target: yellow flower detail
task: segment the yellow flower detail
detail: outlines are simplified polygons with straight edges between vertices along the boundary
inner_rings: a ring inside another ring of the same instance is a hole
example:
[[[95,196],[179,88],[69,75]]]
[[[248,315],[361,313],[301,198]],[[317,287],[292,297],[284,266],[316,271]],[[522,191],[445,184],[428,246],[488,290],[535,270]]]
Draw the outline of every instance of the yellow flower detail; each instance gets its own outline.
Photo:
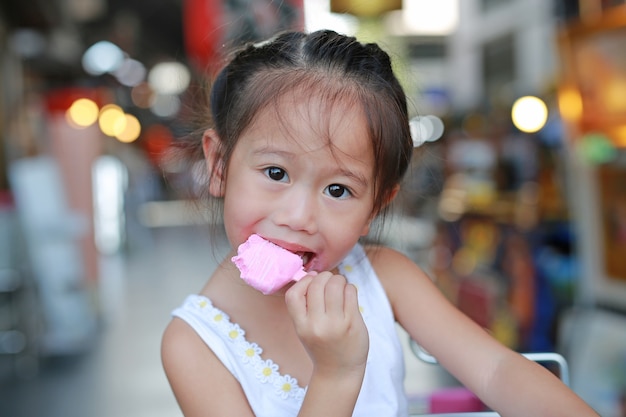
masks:
[[[353,269],[351,265],[345,265],[344,268],[346,272],[352,272]]]
[[[265,367],[262,372],[264,376],[268,377],[271,376],[272,372],[272,369],[269,367]]]
[[[292,385],[289,383],[284,383],[282,387],[282,390],[285,392],[290,392],[292,388]]]
[[[245,355],[248,357],[253,357],[255,354],[255,350],[252,348],[248,348],[247,350],[246,348]]]
[[[201,308],[205,308],[208,304],[209,303],[205,300],[201,300],[199,303],[199,305]]]
[[[359,310],[361,314],[362,313],[364,312],[364,308],[361,306],[359,306]]]
[[[216,314],[214,317],[214,321],[217,322],[218,322],[222,321],[223,317],[223,315],[221,314]]]
[[[231,330],[229,333],[229,337],[232,339],[234,339],[238,337],[239,333],[235,330]]]

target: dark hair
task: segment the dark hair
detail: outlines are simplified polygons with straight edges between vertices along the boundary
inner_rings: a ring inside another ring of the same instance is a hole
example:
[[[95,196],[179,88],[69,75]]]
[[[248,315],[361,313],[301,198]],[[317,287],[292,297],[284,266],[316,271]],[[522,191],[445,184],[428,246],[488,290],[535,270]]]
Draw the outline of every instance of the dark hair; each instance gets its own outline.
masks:
[[[409,126],[406,95],[393,72],[389,55],[374,43],[362,44],[353,37],[345,36],[329,30],[322,30],[308,34],[300,32],[284,32],[265,42],[248,45],[238,51],[217,75],[210,93],[210,123],[221,139],[221,155],[224,170],[228,168],[228,161],[241,134],[253,121],[259,110],[271,104],[275,105],[284,94],[295,91],[321,94],[330,107],[339,102],[361,107],[367,121],[375,162],[374,173],[374,211],[379,214],[386,206],[395,186],[399,184],[408,167],[413,149]]]

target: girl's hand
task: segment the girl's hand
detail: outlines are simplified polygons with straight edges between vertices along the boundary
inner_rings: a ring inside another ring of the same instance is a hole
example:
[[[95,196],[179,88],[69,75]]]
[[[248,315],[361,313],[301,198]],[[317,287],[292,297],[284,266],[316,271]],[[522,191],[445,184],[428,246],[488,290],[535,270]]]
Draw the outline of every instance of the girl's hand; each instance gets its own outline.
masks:
[[[312,360],[315,372],[326,377],[344,376],[348,373],[363,375],[369,348],[369,339],[366,327],[359,310],[356,287],[346,281],[345,277],[327,272],[322,272],[314,276],[309,275],[293,285],[285,294],[285,300],[299,337]]]

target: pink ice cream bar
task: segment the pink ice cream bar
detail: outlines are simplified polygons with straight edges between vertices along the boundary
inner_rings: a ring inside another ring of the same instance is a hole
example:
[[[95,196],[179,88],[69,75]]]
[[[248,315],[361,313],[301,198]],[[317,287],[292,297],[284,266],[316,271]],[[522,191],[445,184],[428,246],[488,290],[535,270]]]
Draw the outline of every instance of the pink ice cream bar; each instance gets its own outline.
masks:
[[[247,240],[238,247],[238,254],[230,259],[240,271],[242,279],[249,285],[266,295],[271,294],[275,292],[291,281],[298,281],[308,274],[303,268],[303,263],[301,257],[253,233]]]

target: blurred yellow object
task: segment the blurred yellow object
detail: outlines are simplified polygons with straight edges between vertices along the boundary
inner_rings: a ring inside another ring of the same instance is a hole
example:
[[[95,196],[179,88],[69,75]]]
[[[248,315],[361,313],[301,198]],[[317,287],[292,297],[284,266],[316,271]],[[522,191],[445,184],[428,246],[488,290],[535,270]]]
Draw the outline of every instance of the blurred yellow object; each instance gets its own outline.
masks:
[[[135,141],[139,136],[141,132],[141,126],[139,120],[133,115],[129,114],[125,114],[126,121],[124,130],[115,136],[121,142],[125,143],[129,143]]]
[[[390,11],[402,9],[402,1],[400,0],[350,0],[330,0],[331,12],[336,13],[348,13],[358,17],[375,17]]]
[[[495,339],[512,349],[516,349],[518,346],[519,340],[517,323],[511,312],[501,307],[494,315],[490,330]]]
[[[86,98],[81,98],[74,101],[67,111],[66,114],[67,121],[78,127],[87,127],[95,123],[98,118],[99,111],[98,106],[94,101]]]
[[[119,106],[112,104],[110,104],[103,107],[100,112],[98,120],[100,129],[108,136],[114,137],[122,133],[126,127],[126,119],[125,114]]]
[[[583,111],[583,103],[582,98],[578,90],[569,86],[568,88],[563,88],[558,94],[558,104],[561,115],[566,121],[575,122],[581,118]]]

